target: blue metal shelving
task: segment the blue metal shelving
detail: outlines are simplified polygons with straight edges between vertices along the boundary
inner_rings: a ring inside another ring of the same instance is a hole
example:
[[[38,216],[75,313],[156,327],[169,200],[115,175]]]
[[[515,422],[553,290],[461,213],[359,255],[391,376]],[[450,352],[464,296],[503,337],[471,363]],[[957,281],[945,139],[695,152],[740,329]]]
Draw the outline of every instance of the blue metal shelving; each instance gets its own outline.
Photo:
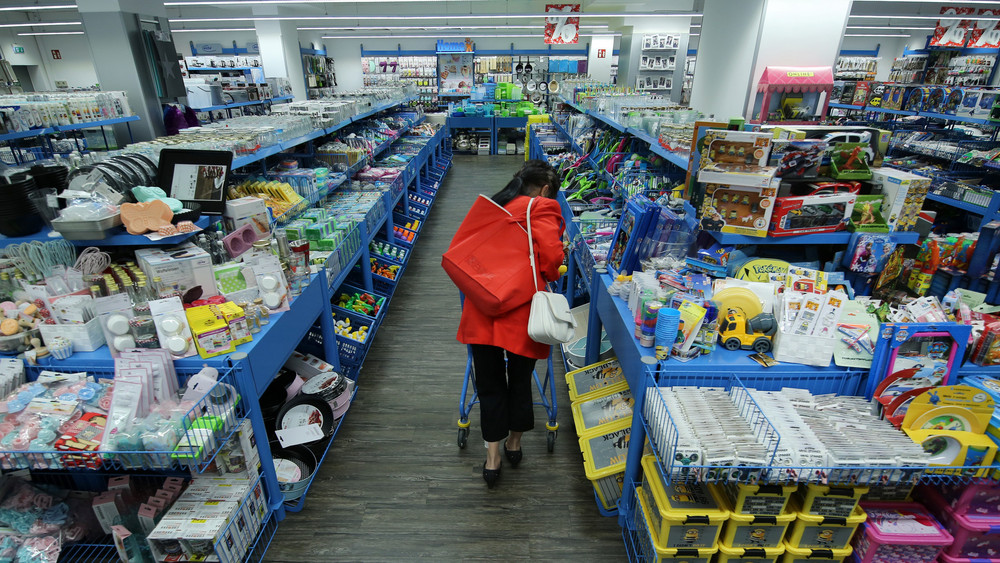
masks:
[[[819,233],[780,237],[756,237],[731,233],[725,233],[714,231],[709,231],[712,237],[717,241],[723,244],[740,244],[747,245],[751,244],[778,245],[825,244],[838,244],[847,245],[853,233],[845,231],[841,231],[829,233]],[[915,244],[919,239],[919,232],[893,232],[893,238],[900,244]]]

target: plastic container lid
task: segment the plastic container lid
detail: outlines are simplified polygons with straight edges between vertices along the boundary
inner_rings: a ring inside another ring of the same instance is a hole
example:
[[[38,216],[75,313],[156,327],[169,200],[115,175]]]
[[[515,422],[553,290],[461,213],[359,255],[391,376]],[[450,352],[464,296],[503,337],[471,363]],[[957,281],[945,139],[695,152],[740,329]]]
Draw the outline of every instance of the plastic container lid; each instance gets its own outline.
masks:
[[[579,441],[584,458],[585,473],[589,480],[594,480],[609,476],[623,471],[629,447],[631,427],[631,418],[619,422],[603,426],[594,435],[583,437]]]
[[[729,512],[721,498],[706,485],[695,483],[670,483],[669,496],[663,482],[654,456],[643,456],[641,463],[643,471],[646,477],[645,481],[649,486],[657,505],[654,509],[658,509],[663,519],[683,523],[692,517],[707,517],[711,522],[726,520],[729,516]]]
[[[852,554],[853,548],[849,546],[842,549],[821,549],[799,548],[792,547],[784,542],[785,555],[787,561],[788,556],[819,561],[827,560],[836,561],[841,561]]]
[[[574,402],[585,400],[598,396],[602,393],[604,388],[626,381],[623,371],[617,358],[608,360],[566,373],[566,378],[569,388],[570,399]]]
[[[902,502],[870,502],[861,505],[868,517],[864,532],[879,544],[933,545],[946,546],[953,542],[953,538],[931,514],[921,504]]]
[[[718,545],[719,554],[729,557],[731,559],[736,559],[759,558],[763,560],[773,560],[781,555],[785,552],[784,546],[763,548],[737,548],[728,546],[720,542]]]
[[[571,405],[576,430],[579,436],[586,436],[602,425],[631,417],[633,413],[634,401],[632,394],[626,383],[621,383],[603,389],[601,394],[590,399],[576,402]]]
[[[797,505],[790,507],[790,511],[796,514],[798,519],[811,524],[822,524],[842,526],[855,526],[866,521],[867,516],[864,510],[859,506],[855,507],[853,512],[848,518],[828,516],[820,516],[801,512],[801,506]]]

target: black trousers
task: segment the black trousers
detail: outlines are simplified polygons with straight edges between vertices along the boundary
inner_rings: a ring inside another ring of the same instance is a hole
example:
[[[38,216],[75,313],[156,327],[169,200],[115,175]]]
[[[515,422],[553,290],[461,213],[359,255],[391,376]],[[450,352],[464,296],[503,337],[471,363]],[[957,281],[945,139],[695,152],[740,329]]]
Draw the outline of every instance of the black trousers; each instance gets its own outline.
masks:
[[[515,354],[496,346],[472,344],[471,348],[474,368],[475,381],[480,403],[482,438],[488,442],[498,442],[507,437],[510,431],[521,432],[530,430],[534,428],[532,397],[532,375],[536,360]]]

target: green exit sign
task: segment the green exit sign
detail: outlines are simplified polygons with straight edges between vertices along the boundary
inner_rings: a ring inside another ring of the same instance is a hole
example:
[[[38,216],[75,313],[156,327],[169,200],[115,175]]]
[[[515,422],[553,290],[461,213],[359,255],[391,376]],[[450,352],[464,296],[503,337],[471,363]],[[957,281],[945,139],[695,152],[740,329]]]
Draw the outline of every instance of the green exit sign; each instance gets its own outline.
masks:
[[[16,54],[24,54],[25,50],[23,46],[18,45],[14,45],[13,48],[13,53]]]

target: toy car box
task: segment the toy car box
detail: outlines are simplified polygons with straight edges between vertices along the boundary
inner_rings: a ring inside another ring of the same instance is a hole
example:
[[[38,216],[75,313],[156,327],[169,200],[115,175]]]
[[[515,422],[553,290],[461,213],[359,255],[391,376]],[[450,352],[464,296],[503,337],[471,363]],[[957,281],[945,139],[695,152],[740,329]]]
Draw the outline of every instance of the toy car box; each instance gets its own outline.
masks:
[[[768,165],[778,168],[775,176],[788,179],[811,178],[816,178],[824,154],[828,147],[828,143],[818,140],[774,140]]]
[[[701,211],[701,229],[706,230],[740,234],[757,237],[766,237],[780,180],[774,178],[768,187],[759,187],[717,184],[707,184]]]
[[[811,233],[834,232],[845,228],[853,210],[857,197],[858,186],[852,183],[840,183],[828,185],[821,185],[810,195],[777,198],[770,223],[770,236],[788,236]]]
[[[705,183],[750,186],[764,188],[768,187],[775,176],[776,168],[768,165],[768,160],[772,139],[772,133],[762,133],[720,130],[708,131],[703,140],[704,147],[701,151],[700,168],[697,181]]]
[[[994,104],[1000,97],[1000,91],[996,90],[980,89],[967,88],[963,90],[963,97],[961,106],[956,113],[967,117],[984,118],[988,117]]]

